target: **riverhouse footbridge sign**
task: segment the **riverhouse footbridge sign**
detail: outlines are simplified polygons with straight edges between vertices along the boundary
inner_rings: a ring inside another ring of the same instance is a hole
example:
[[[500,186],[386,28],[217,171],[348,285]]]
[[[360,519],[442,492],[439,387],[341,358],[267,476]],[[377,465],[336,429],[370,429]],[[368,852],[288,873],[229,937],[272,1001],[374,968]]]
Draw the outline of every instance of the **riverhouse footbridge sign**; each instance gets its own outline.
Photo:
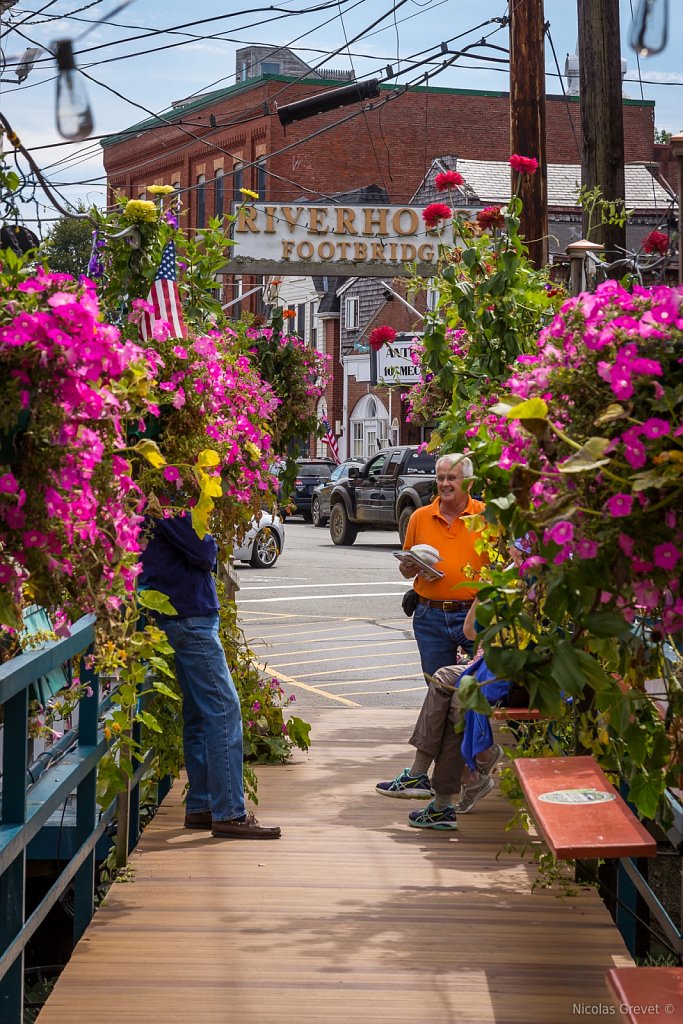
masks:
[[[450,219],[443,220],[436,230],[427,230],[422,215],[423,207],[378,205],[326,205],[258,203],[236,209],[237,216],[233,226],[234,256],[224,268],[226,273],[257,275],[328,275],[356,277],[371,276],[401,276],[407,273],[406,264],[414,264],[422,276],[431,276],[435,270],[440,245],[453,243],[453,228]]]

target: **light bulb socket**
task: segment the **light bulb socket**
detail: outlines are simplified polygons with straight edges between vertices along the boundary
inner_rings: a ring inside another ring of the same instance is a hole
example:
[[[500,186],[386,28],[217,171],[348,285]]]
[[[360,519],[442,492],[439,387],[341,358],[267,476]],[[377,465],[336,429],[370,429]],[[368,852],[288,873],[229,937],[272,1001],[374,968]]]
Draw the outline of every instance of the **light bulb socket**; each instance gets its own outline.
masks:
[[[76,69],[76,65],[72,45],[72,41],[68,39],[56,41],[54,47],[54,54],[56,59],[58,70],[61,72],[71,71]]]

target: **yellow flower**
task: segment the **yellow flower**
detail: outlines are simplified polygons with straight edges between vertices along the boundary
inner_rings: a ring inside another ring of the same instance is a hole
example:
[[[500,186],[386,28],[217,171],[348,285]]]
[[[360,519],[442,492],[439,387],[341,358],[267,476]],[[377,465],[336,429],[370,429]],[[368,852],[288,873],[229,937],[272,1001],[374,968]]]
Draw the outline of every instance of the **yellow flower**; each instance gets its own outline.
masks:
[[[111,734],[111,730],[108,726],[104,728],[104,735],[106,740],[109,741],[111,738],[112,732]]]
[[[155,202],[144,200],[129,200],[125,207],[123,212],[125,217],[131,221],[150,222],[154,221],[158,219],[158,211]]]
[[[154,195],[168,195],[174,191],[173,185],[155,184],[147,187],[148,192]]]
[[[121,733],[122,729],[121,725],[119,723],[115,722],[114,722],[111,727],[113,731],[114,732],[118,734]]]
[[[255,461],[259,461],[262,455],[261,451],[256,444],[252,441],[247,441],[244,446],[246,451],[251,457]]]
[[[246,197],[251,198],[255,200],[259,200],[259,194],[253,191],[246,188],[239,188],[240,193]]]

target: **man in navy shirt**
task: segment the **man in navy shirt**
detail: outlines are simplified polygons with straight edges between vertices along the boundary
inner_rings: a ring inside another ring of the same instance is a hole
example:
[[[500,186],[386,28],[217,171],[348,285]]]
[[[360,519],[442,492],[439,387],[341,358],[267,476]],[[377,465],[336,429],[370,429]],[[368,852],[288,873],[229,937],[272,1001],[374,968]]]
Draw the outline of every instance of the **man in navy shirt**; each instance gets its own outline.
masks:
[[[185,828],[210,830],[216,838],[277,839],[281,828],[263,826],[245,806],[243,782],[243,741],[240,703],[219,636],[219,603],[213,574],[218,552],[216,541],[208,534],[202,539],[195,533],[189,514],[170,518],[153,518],[148,543],[141,556],[140,588],[157,590],[167,595],[178,615],[172,616],[158,614],[155,619],[174,649],[176,673],[183,697],[183,747],[189,786],[186,801]]]

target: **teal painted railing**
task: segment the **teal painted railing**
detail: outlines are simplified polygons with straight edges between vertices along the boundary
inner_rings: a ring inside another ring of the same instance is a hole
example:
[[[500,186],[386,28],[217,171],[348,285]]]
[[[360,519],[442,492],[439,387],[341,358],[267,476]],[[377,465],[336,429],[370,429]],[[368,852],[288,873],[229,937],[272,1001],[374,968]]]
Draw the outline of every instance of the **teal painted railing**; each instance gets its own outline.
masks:
[[[0,827],[0,1020],[5,1024],[22,1024],[24,956],[25,946],[68,887],[73,886],[74,896],[73,941],[79,941],[94,913],[95,849],[112,819],[117,817],[119,844],[117,859],[119,865],[137,841],[139,832],[139,783],[154,753],[149,750],[142,762],[138,762],[128,791],[101,814],[96,803],[97,766],[108,747],[100,726],[101,705],[99,679],[84,657],[94,640],[94,617],[85,616],[72,627],[71,636],[19,655],[0,667],[0,704],[4,710],[2,797]],[[77,730],[60,742],[55,758],[33,783],[27,777],[29,690],[34,683],[78,655],[82,656],[80,677],[93,693],[80,699]],[[25,911],[27,849],[53,815],[75,790],[77,796],[74,839],[67,857],[59,857],[57,880],[27,917]],[[121,850],[121,836],[126,846]]]

